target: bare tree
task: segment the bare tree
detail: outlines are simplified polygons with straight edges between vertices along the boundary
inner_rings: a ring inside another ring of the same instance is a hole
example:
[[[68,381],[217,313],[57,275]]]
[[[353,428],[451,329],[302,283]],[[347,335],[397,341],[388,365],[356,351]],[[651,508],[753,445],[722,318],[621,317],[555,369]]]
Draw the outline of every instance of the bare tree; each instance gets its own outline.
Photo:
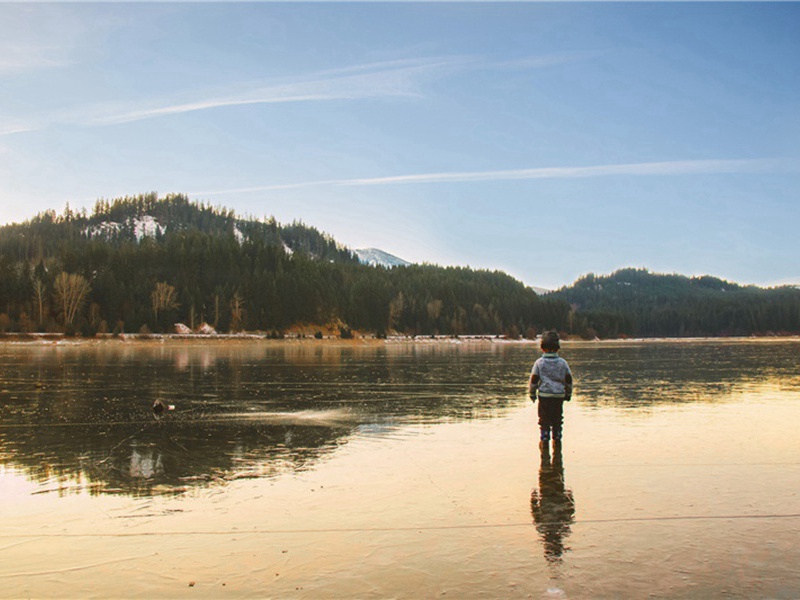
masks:
[[[230,301],[231,317],[231,325],[230,327],[231,331],[239,331],[242,327],[244,319],[244,306],[245,302],[239,291],[236,291]]]
[[[427,303],[427,313],[429,318],[433,320],[438,319],[441,313],[443,306],[443,301],[439,299],[435,299]]]
[[[59,306],[62,311],[65,325],[73,323],[77,312],[89,293],[91,289],[89,282],[82,276],[78,274],[70,274],[62,271],[56,278],[54,284],[55,296]]]
[[[36,303],[38,311],[38,322],[39,324],[43,323],[44,310],[44,306],[46,298],[46,287],[40,278],[36,278],[33,282],[34,299]]]
[[[165,282],[157,282],[151,294],[152,305],[156,322],[158,322],[158,316],[160,311],[165,311],[177,308],[178,306],[176,291],[175,287]]]

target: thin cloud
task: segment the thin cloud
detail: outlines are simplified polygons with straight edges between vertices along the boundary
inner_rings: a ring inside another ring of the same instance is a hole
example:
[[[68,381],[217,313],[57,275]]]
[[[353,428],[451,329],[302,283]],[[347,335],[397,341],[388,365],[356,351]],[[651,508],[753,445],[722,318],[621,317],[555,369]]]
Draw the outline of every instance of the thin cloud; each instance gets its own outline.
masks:
[[[0,125],[0,136],[29,131],[36,131],[60,124],[92,126],[108,126],[186,113],[241,105],[311,102],[399,97],[421,97],[421,84],[436,75],[464,64],[464,59],[459,57],[434,58],[391,61],[352,66],[319,72],[304,78],[297,78],[268,85],[252,85],[235,93],[219,95],[208,94],[198,99],[179,102],[155,101],[125,106],[108,104],[83,107],[75,110],[63,110],[38,119]]]
[[[107,126],[218,108],[258,104],[310,102],[380,98],[423,97],[423,83],[464,71],[492,69],[525,69],[546,67],[583,58],[585,54],[532,57],[502,62],[494,62],[468,56],[452,56],[403,59],[351,66],[321,71],[308,76],[269,84],[251,85],[234,93],[221,94],[194,92],[194,98],[183,101],[145,101],[132,105],[107,104],[88,106],[73,110],[63,110],[22,123],[0,124],[0,136],[45,129],[60,124],[91,126]]]
[[[213,97],[191,102],[171,104],[139,110],[125,111],[107,116],[88,119],[88,124],[103,125],[124,123],[163,116],[224,107],[244,105],[362,99],[382,97],[419,96],[418,80],[441,65],[438,61],[426,64],[384,68],[347,75],[329,74],[306,80],[260,87],[232,95]]]
[[[12,122],[0,125],[0,137],[16,134],[40,130],[42,128],[41,124],[33,122],[24,123],[18,122]]]
[[[613,176],[668,176],[747,173],[800,173],[800,159],[794,158],[769,159],[695,160],[619,164],[577,167],[552,167],[506,170],[444,172],[368,178],[328,180],[238,188],[224,190],[197,192],[192,194],[210,196],[261,191],[274,191],[314,187],[337,186],[352,187],[418,184],[461,183],[496,181],[562,179],[574,179]]]
[[[575,167],[554,167],[508,170],[469,172],[448,172],[350,180],[345,184],[356,186],[422,183],[473,182],[486,181],[545,179],[569,179],[620,175],[631,176],[656,176],[735,173],[749,173],[782,171],[793,166],[797,170],[798,162],[785,159],[746,159],[744,160],[711,160],[671,161]]]
[[[11,74],[46,68],[62,67],[71,64],[70,60],[63,56],[59,55],[64,49],[52,47],[42,47],[5,44],[0,48],[0,75]]]
[[[420,84],[436,75],[442,76],[461,70],[498,68],[507,69],[521,69],[538,68],[577,60],[586,54],[535,57],[507,62],[485,62],[473,57],[453,56],[413,59],[404,59],[344,67],[319,72],[309,77],[285,83],[258,87],[235,94],[208,98],[190,102],[166,104],[149,108],[118,112],[114,114],[89,119],[88,124],[97,125],[117,124],[164,116],[231,106],[296,102],[348,100],[384,97],[421,97]]]

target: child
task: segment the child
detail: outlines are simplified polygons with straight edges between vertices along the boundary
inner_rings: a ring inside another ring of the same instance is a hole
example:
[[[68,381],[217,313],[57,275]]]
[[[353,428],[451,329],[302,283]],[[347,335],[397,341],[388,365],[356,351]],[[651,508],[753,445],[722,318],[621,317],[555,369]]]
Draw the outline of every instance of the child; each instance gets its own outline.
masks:
[[[558,356],[560,345],[558,333],[554,331],[550,331],[543,334],[541,340],[541,349],[544,353],[533,365],[528,387],[529,396],[535,402],[538,394],[539,404],[538,411],[540,431],[540,440],[546,443],[550,441],[552,428],[552,437],[555,442],[560,441],[562,436],[563,410],[563,402],[571,400],[572,386],[572,375],[568,362]]]

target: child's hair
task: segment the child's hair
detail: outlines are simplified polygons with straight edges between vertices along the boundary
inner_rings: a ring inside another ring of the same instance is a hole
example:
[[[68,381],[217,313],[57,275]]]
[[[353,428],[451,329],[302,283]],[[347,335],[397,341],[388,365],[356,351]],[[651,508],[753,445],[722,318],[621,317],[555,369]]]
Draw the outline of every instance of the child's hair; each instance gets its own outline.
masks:
[[[559,334],[555,331],[549,331],[542,334],[541,341],[541,349],[546,352],[555,352],[559,350],[560,346]]]

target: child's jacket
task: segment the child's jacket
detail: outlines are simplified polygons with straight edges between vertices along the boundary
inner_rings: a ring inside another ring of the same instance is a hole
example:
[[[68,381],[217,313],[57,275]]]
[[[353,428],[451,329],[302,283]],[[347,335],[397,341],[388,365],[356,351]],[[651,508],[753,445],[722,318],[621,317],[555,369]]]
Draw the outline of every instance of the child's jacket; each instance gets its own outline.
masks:
[[[536,360],[533,366],[532,373],[538,375],[539,379],[537,387],[539,396],[545,398],[566,398],[566,377],[568,373],[571,377],[570,367],[566,361],[555,353],[546,353]]]

